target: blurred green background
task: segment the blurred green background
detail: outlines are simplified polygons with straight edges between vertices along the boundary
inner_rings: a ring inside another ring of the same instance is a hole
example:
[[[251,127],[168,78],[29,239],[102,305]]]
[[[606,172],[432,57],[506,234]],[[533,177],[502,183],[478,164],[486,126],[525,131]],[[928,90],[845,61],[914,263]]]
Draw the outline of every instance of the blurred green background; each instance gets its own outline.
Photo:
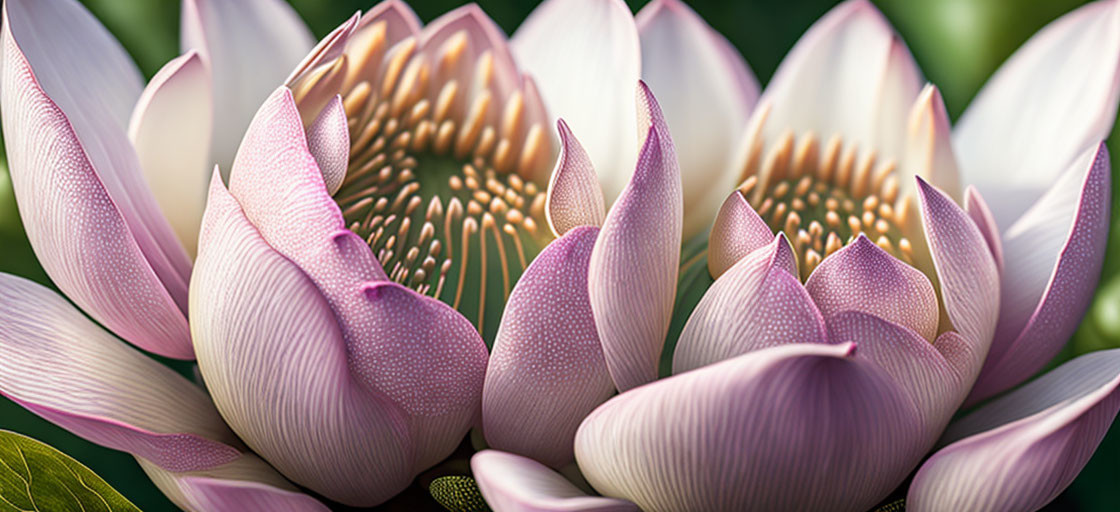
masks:
[[[993,70],[1033,33],[1053,19],[1085,2],[1078,0],[873,0],[892,22],[911,49],[929,81],[940,87],[952,117],[959,115]],[[746,1],[686,0],[704,18],[742,52],[763,85],[798,37],[836,2],[829,0]],[[146,511],[173,510],[173,506],[151,485],[130,456],[92,445],[34,416],[4,399],[0,399],[0,427],[31,435],[58,448],[86,464]],[[178,0],[81,0],[117,36],[149,77],[178,53]],[[1083,325],[1059,360],[1090,350],[1120,346],[1120,233],[1113,229],[1098,295]],[[1120,488],[1116,480],[1120,463],[1120,425],[1114,427],[1092,460],[1071,487],[1045,510],[1110,511],[1120,509]],[[47,277],[38,266],[22,230],[6,172],[0,173],[0,270],[48,283]],[[372,0],[289,0],[319,38],[356,11],[369,8]],[[511,33],[536,5],[523,0],[478,0],[479,4],[507,33]],[[447,0],[423,0],[410,3],[425,23],[461,3]],[[1108,145],[1114,155],[1120,154],[1120,140],[1114,131]],[[644,5],[645,0],[627,2],[635,13]],[[1114,228],[1116,219],[1118,194],[1113,193]]]

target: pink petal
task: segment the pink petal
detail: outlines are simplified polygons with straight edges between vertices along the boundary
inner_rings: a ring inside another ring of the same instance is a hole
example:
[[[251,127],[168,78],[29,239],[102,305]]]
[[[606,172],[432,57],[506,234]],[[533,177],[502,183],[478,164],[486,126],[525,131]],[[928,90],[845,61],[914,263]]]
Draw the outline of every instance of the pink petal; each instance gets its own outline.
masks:
[[[266,510],[280,512],[325,512],[329,510],[326,506],[308,495],[301,493],[266,463],[254,455],[247,454],[226,465],[205,471],[177,473],[167,471],[138,458],[141,467],[158,487],[175,505],[190,512],[239,512],[249,510]]]
[[[866,510],[887,495],[917,463],[926,446],[914,405],[880,369],[854,354],[855,344],[796,343],[763,349],[622,393],[595,410],[583,423],[576,435],[576,457],[583,475],[602,495],[631,500],[644,510]]]
[[[190,262],[156,205],[140,173],[138,160],[111,105],[117,90],[102,97],[97,92],[128,85],[128,79],[104,76],[109,70],[128,76],[116,64],[108,45],[115,45],[87,12],[69,3],[49,0],[26,5],[21,1],[5,2],[3,81],[0,100],[12,181],[28,236],[44,268],[63,292],[96,320],[139,347],[167,356],[186,359],[193,357],[185,315]],[[49,21],[54,32],[75,36],[40,40],[33,36],[45,32],[33,28]],[[71,70],[57,67],[73,63],[73,72],[88,73],[88,80],[73,82],[58,74]],[[73,62],[73,57],[93,49],[105,51]],[[44,85],[51,85],[61,104],[46,92]],[[31,32],[27,38],[15,36],[25,30]]]
[[[773,240],[773,232],[737,189],[729,194],[720,209],[709,234],[709,240],[707,261],[710,275],[717,279],[737,262],[751,252],[767,245]]]
[[[639,83],[638,92],[639,127],[647,136],[631,181],[608,213],[592,254],[588,279],[591,303],[609,369],[617,388],[623,391],[656,379],[660,355],[671,317],[674,302],[680,253],[682,212],[680,170],[665,121],[656,102],[644,84]]]
[[[855,240],[822,261],[805,283],[805,287],[822,314],[827,318],[838,312],[852,310],[864,312],[907,328],[929,341],[934,340],[938,333],[939,309],[935,292],[927,277],[915,268],[896,259],[861,233]]]
[[[291,479],[339,502],[367,507],[384,501],[406,487],[419,468],[415,469],[408,423],[405,413],[381,392],[365,387],[352,376],[348,352],[333,312],[317,287],[299,268],[268,245],[247,219],[215,173],[205,218],[196,276],[192,283],[192,329],[203,377],[223,417],[250,447]]]
[[[950,122],[940,93],[936,86],[928,83],[921,92],[910,111],[905,151],[901,167],[909,174],[917,174],[951,196],[955,201],[960,202],[962,189],[957,162],[952,148]],[[913,182],[905,175],[902,184],[905,196],[912,194]]]
[[[1045,27],[1019,49],[991,78],[962,116],[954,131],[954,143],[966,181],[977,185],[991,203],[996,219],[1005,229],[1058,179],[1069,163],[1088,147],[1108,137],[1117,115],[1117,104],[1120,97],[1120,5],[1113,1],[1086,4]],[[1004,195],[1010,200],[997,200]]]
[[[1002,271],[1004,264],[1003,252],[1000,231],[986,202],[976,188],[970,185],[965,192],[965,209],[980,230],[986,241],[996,263],[998,270]]]
[[[237,458],[239,442],[225,425],[205,393],[175,372],[126,345],[92,322],[60,296],[39,284],[7,274],[0,274],[0,394],[39,415],[94,443],[135,454],[171,471],[200,470],[220,465]]]
[[[795,257],[784,235],[778,235],[769,246],[750,253],[715,281],[698,303],[682,330],[673,359],[673,373],[679,373],[722,361],[761,348],[790,343],[825,343],[827,339],[825,324],[820,312],[797,277]]]
[[[212,99],[209,70],[198,54],[192,50],[166,64],[153,78],[139,99],[133,111],[128,131],[129,138],[135,148],[148,185],[179,240],[192,258],[197,252],[198,231],[205,205],[208,172],[210,168],[209,150],[213,125]]]
[[[917,177],[921,217],[926,240],[928,244],[940,289],[939,297],[950,325],[939,326],[940,331],[953,330],[963,338],[964,356],[955,361],[964,383],[972,384],[990,347],[999,307],[999,272],[981,232],[965,212],[946,195]]]
[[[340,188],[345,177],[349,161],[349,153],[350,149],[349,132],[346,115],[340,96],[335,95],[308,129],[308,150],[313,155],[318,166],[323,175],[324,183],[329,194],[333,195]]]
[[[907,509],[918,512],[948,510],[1038,510],[1062,492],[1084,467],[1106,433],[1120,409],[1120,350],[1093,352],[1070,361],[1040,378],[986,405],[950,426],[945,438],[957,441],[934,454],[917,473],[907,495]]]
[[[552,118],[564,118],[586,149],[596,170],[608,204],[616,199],[629,181],[639,146],[629,135],[635,114],[632,98],[634,86],[641,76],[641,50],[638,33],[629,9],[621,0],[548,0],[539,5],[513,35],[511,46],[520,68],[535,78]]]
[[[836,134],[879,150],[879,158],[899,158],[902,152],[903,136],[906,132],[907,113],[917,97],[922,84],[919,71],[909,52],[882,14],[868,0],[850,0],[832,9],[806,32],[785,58],[764,92],[761,101],[772,103],[769,119],[782,121],[765,125],[763,135],[768,140],[775,140],[787,128],[799,133],[811,131],[826,139]]]
[[[210,66],[213,76],[215,124],[214,138],[211,147],[211,163],[218,163],[222,169],[229,169],[242,137],[256,110],[274,89],[284,83],[287,76],[313,47],[314,39],[295,11],[284,0],[183,0],[181,16],[181,47],[184,52],[195,48]]]
[[[560,236],[572,229],[581,226],[601,226],[606,215],[603,196],[592,164],[588,155],[562,118],[556,122],[560,140],[560,153],[549,183],[546,206],[549,224],[555,235]]]
[[[710,224],[717,210],[719,197],[734,186],[739,169],[735,168],[734,152],[751,110],[759,95],[759,84],[737,51],[726,51],[729,43],[686,5],[678,0],[654,0],[646,5],[636,17],[642,48],[642,78],[658,95],[679,150],[682,170],[685,219],[684,239],[689,239]]]
[[[1033,375],[1058,353],[1075,330],[1088,307],[1099,277],[1108,240],[1110,197],[1110,168],[1108,152],[1103,142],[1081,155],[1060,178],[1003,236],[1005,266],[1001,294],[1000,318],[992,348],[970,400],[978,400],[1009,388]]]
[[[613,394],[615,389],[607,368],[588,297],[587,276],[591,252],[599,229],[592,227],[579,227],[549,244],[534,260],[518,281],[507,304],[488,365],[482,401],[483,430],[490,447],[527,456],[558,468],[574,461],[573,444],[576,430],[584,417]]]
[[[617,499],[590,496],[580,490],[558,473],[531,459],[517,455],[493,450],[484,450],[472,456],[471,467],[483,497],[496,512],[639,512],[638,508],[632,503]]]

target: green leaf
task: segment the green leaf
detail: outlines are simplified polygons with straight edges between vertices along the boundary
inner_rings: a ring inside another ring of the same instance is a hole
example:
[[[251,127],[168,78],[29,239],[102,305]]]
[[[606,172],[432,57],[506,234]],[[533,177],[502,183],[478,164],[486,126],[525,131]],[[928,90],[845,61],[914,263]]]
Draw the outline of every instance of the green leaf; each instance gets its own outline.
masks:
[[[0,512],[31,511],[119,512],[140,510],[88,468],[65,454],[45,444],[20,434],[0,429]]]
[[[474,479],[470,476],[460,475],[452,475],[436,478],[429,484],[429,491],[434,499],[450,512],[486,512],[490,511],[481,494]]]

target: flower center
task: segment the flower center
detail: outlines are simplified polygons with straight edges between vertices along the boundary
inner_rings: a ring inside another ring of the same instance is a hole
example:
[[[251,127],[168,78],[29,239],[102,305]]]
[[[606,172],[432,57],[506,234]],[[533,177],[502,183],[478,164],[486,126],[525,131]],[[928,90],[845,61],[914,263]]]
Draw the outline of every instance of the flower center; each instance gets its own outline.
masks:
[[[790,131],[780,137],[763,156],[761,141],[756,137],[743,172],[744,179],[738,190],[775,233],[784,232],[799,256],[802,278],[806,279],[824,258],[842,248],[862,233],[882,248],[908,263],[913,263],[913,246],[902,234],[907,207],[898,205],[899,187],[895,160],[880,160],[875,151],[860,151],[856,144],[848,144],[837,134],[823,144],[812,131],[796,139]]]
[[[501,311],[516,280],[550,237],[544,218],[545,187],[533,181],[547,165],[553,149],[541,122],[531,117],[521,89],[501,93],[495,77],[495,58],[490,50],[471,49],[468,35],[461,31],[444,40],[435,51],[417,48],[416,39],[407,39],[392,47],[377,73],[349,73],[363,77],[342,90],[343,103],[349,123],[351,146],[346,178],[334,196],[350,230],[365,239],[391,280],[450,304],[474,323],[488,343],[496,332]],[[360,54],[379,53],[366,48]]]

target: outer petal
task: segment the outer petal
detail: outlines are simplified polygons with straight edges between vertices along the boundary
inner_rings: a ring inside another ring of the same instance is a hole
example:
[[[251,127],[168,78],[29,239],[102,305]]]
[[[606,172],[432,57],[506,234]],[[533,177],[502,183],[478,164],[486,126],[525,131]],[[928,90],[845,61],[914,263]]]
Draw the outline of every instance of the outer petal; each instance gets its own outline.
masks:
[[[573,132],[585,144],[608,202],[614,202],[630,179],[638,148],[629,133],[635,113],[632,97],[634,85],[641,77],[641,49],[637,30],[628,7],[620,0],[548,0],[537,7],[512,37],[511,47],[521,69],[535,78],[552,118],[562,117],[570,124]]]
[[[407,420],[401,410],[382,394],[368,392],[349,372],[347,351],[333,313],[317,287],[296,266],[272,249],[251,225],[215,173],[203,229],[198,269],[192,282],[192,326],[201,372],[221,413],[246,443],[291,479],[338,501],[354,505],[372,505],[382,502],[406,487],[414,474]]]
[[[197,49],[210,66],[213,74],[215,126],[210,163],[218,163],[222,169],[229,169],[239,143],[257,108],[272,90],[284,83],[286,77],[313,47],[315,40],[293,9],[283,0],[183,0],[181,17],[181,50]]]
[[[37,414],[90,441],[146,458],[163,468],[174,471],[200,470],[224,464],[239,457],[238,440],[224,424],[204,392],[173,371],[124,344],[89,320],[63,298],[41,285],[7,274],[0,274],[0,394]]]
[[[137,459],[142,468],[166,496],[178,506],[190,512],[239,512],[247,510],[266,510],[280,512],[325,512],[329,510],[326,506],[309,496],[300,492],[266,463],[254,455],[247,454],[226,465],[206,471],[175,473],[166,471],[142,459]]]
[[[1020,48],[986,84],[955,127],[954,143],[966,180],[978,186],[991,202],[996,220],[1005,228],[1055,181],[1069,163],[1088,147],[1107,137],[1116,118],[1120,84],[1120,4],[1114,1],[1100,1],[1082,7],[1050,24]]]
[[[490,447],[524,455],[558,468],[574,461],[572,443],[578,426],[584,417],[613,394],[615,389],[607,368],[588,297],[587,276],[589,259],[599,230],[593,227],[579,227],[551,243],[534,260],[518,281],[507,304],[488,365],[482,401],[483,430]]]
[[[1093,352],[1073,360],[1015,391],[986,405],[952,425],[946,435],[948,439],[961,439],[938,452],[924,464],[915,477],[907,496],[907,509],[919,512],[940,510],[1013,511],[1038,510],[1053,499],[1070,484],[1088,461],[1120,409],[1120,350]]]
[[[813,131],[826,140],[837,133],[865,147],[878,148],[880,158],[897,158],[901,155],[908,111],[918,94],[922,84],[917,67],[908,51],[881,13],[868,0],[850,0],[835,8],[815,23],[784,59],[764,93],[762,101],[773,105],[769,117],[783,122],[766,124],[762,135],[768,140],[775,141],[781,132],[790,129],[798,133]]]
[[[677,0],[654,0],[646,5],[636,17],[642,48],[642,79],[657,93],[679,150],[682,170],[685,218],[684,239],[688,239],[709,225],[717,210],[719,196],[735,185],[736,171],[733,151],[759,93],[758,83],[742,58],[736,51],[725,51],[730,44],[685,4]]]
[[[128,134],[135,148],[148,183],[163,212],[189,255],[193,257],[197,250],[198,232],[205,206],[207,176],[211,165],[209,155],[213,124],[213,109],[209,70],[198,53],[192,50],[168,63],[153,78],[139,99],[132,114]]]
[[[556,122],[560,140],[560,153],[549,183],[546,206],[548,221],[553,232],[558,237],[578,226],[601,226],[606,215],[602,190],[599,185],[594,168],[586,152],[564,121],[562,118]]]
[[[815,269],[804,285],[825,318],[841,311],[856,310],[873,315],[908,328],[931,342],[938,333],[939,309],[935,292],[927,277],[913,267],[898,260],[860,233],[854,241],[827,258]]]
[[[656,379],[659,357],[671,318],[676,289],[681,240],[682,206],[679,167],[665,121],[655,101],[644,84],[639,84],[639,126],[643,133],[648,133],[633,178],[608,214],[592,254],[588,280],[591,303],[609,369],[617,388],[623,391]]]
[[[741,192],[735,190],[727,198],[721,207],[710,232],[707,259],[709,272],[712,277],[718,279],[724,272],[749,253],[770,243],[773,238],[773,232],[748,202]]]
[[[996,263],[998,269],[1002,271],[1004,264],[1003,251],[999,228],[995,221],[990,209],[978,190],[970,185],[965,191],[965,210],[977,225],[985,239]]]
[[[576,436],[576,456],[583,474],[602,495],[630,499],[647,512],[730,510],[867,510],[903,480],[926,448],[914,405],[879,368],[860,358],[854,358],[855,345],[791,344],[760,350],[623,393],[597,409],[584,422]]]
[[[320,171],[308,149],[296,104],[287,88],[279,88],[261,109],[246,135],[231,176],[230,191],[264,240],[308,275],[325,297],[339,324],[348,351],[351,373],[372,395],[383,394],[404,411],[409,420],[417,469],[426,468],[449,455],[477,417],[487,355],[485,344],[467,320],[445,304],[387,282],[367,243],[344,228],[341,212],[326,191]]]
[[[945,194],[918,178],[918,193],[923,228],[935,268],[944,320],[939,331],[953,330],[961,335],[965,357],[956,360],[963,382],[971,385],[989,351],[999,309],[999,272],[981,232],[964,211]]]
[[[349,160],[350,141],[346,115],[340,96],[335,95],[308,129],[308,147],[323,175],[324,183],[329,194],[333,195],[341,186],[345,177]]]
[[[638,506],[624,500],[590,496],[580,490],[561,475],[530,458],[494,450],[484,450],[472,456],[471,467],[481,492],[489,505],[498,512],[639,512]]]
[[[27,232],[41,263],[62,290],[93,317],[124,338],[150,351],[177,358],[192,358],[185,316],[187,280],[191,265],[143,181],[138,161],[123,129],[129,107],[120,104],[139,95],[139,87],[131,78],[136,72],[123,58],[123,52],[93,18],[77,4],[52,0],[29,2],[18,0],[4,3],[2,111],[12,179]],[[68,37],[38,37],[46,33],[64,34]]]
[[[679,373],[722,361],[753,350],[787,343],[825,343],[827,335],[823,318],[797,277],[795,257],[784,235],[778,235],[768,247],[754,251],[742,259],[718,279],[703,296],[682,330],[673,359],[673,373]]]
[[[1036,204],[1004,232],[1005,262],[1001,294],[1000,318],[991,352],[970,399],[977,400],[1007,389],[1031,376],[1055,356],[1073,333],[1088,307],[1098,280],[1108,238],[1110,197],[1110,168],[1108,150],[1101,144],[1082,154]]]

